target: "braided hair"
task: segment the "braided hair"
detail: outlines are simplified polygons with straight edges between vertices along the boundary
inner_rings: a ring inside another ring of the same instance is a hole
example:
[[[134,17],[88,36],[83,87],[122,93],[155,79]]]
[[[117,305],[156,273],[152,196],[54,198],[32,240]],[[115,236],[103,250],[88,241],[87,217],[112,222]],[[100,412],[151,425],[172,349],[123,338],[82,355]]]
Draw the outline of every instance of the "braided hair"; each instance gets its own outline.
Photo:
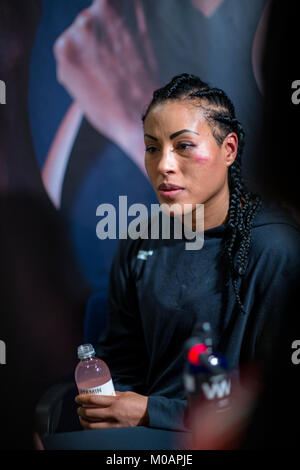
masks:
[[[154,91],[152,100],[142,118],[143,124],[151,108],[168,100],[197,100],[210,127],[217,144],[221,146],[226,136],[232,132],[236,133],[238,140],[238,150],[234,163],[229,167],[228,180],[230,196],[228,216],[226,220],[227,234],[224,244],[224,254],[228,262],[229,270],[237,303],[242,314],[246,313],[240,297],[239,286],[239,279],[245,275],[251,239],[251,230],[254,217],[261,207],[261,197],[247,190],[242,177],[241,162],[245,138],[245,134],[240,123],[236,118],[234,105],[222,89],[212,88],[195,75],[185,73],[176,76],[165,86]]]

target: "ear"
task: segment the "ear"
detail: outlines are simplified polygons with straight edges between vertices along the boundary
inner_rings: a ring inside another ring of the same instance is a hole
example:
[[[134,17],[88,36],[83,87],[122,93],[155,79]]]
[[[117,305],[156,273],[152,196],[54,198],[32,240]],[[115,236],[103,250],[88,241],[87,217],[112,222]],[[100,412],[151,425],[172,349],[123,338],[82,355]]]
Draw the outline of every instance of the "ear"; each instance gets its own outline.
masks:
[[[237,154],[238,148],[238,138],[236,133],[233,132],[228,134],[225,138],[223,142],[224,155],[225,159],[225,164],[227,167],[231,166],[234,162]]]

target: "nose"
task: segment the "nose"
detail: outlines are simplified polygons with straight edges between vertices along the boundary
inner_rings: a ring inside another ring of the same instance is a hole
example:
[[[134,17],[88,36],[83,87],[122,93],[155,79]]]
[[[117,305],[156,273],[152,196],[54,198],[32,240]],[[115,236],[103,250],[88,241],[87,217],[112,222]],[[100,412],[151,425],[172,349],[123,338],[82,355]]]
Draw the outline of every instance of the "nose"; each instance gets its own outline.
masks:
[[[162,151],[158,166],[158,170],[161,174],[174,173],[177,171],[178,167],[178,162],[171,146],[165,147]]]

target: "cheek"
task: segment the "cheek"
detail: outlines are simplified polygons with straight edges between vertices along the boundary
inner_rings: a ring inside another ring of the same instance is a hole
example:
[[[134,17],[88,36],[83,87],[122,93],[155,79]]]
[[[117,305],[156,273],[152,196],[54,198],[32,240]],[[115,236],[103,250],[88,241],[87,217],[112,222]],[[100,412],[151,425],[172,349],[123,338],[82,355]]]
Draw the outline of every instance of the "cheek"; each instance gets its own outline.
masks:
[[[222,160],[218,156],[198,151],[192,155],[190,160],[191,164],[190,171],[190,175],[196,187],[201,187],[201,191],[213,189],[223,183],[225,172],[224,165],[222,165]]]
[[[211,172],[216,176],[224,173],[224,165],[222,161],[221,155],[212,153],[214,152],[196,151],[192,156],[191,160],[193,164],[195,171],[199,171],[203,176],[205,175],[209,176]]]
[[[154,187],[155,182],[157,179],[157,175],[156,166],[146,161],[145,162],[145,168],[150,182]]]
[[[210,159],[209,158],[208,156],[201,153],[197,153],[196,155],[193,155],[193,158],[194,162],[200,165],[203,165],[204,163],[208,163]]]
[[[146,156],[144,160],[145,168],[148,174],[152,172],[152,167],[151,169],[152,165],[151,166],[150,162]]]
[[[192,155],[192,158],[195,163],[200,165],[207,164],[210,162],[211,158],[206,154],[202,152],[197,152]]]

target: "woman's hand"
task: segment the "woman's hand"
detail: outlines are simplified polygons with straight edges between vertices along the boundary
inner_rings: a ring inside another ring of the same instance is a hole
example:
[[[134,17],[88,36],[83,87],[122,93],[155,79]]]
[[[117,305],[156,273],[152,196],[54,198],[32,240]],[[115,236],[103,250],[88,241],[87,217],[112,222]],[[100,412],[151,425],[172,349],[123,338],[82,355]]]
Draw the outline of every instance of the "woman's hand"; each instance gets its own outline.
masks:
[[[138,28],[135,38],[129,30],[124,18],[120,14],[118,0],[94,0],[92,6],[82,11],[77,17],[72,25],[59,37],[54,46],[54,51],[57,64],[57,76],[60,83],[66,88],[95,128],[120,146],[139,166],[143,168],[144,148],[143,137],[140,127],[141,115],[145,106],[149,101],[156,84],[156,63],[149,38],[142,6],[138,0],[134,2]]]
[[[115,427],[148,426],[148,416],[147,411],[148,397],[129,391],[124,392],[116,392],[116,396],[94,395],[85,394],[79,395],[75,398],[76,403],[81,405],[77,410],[80,422],[85,430],[101,429]]]

